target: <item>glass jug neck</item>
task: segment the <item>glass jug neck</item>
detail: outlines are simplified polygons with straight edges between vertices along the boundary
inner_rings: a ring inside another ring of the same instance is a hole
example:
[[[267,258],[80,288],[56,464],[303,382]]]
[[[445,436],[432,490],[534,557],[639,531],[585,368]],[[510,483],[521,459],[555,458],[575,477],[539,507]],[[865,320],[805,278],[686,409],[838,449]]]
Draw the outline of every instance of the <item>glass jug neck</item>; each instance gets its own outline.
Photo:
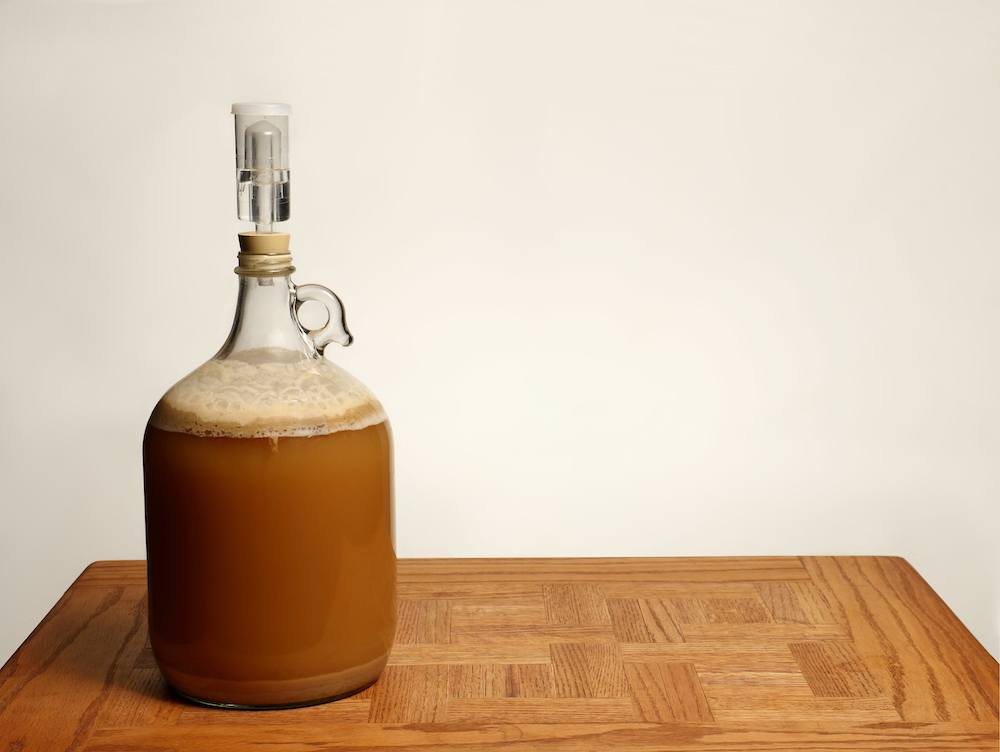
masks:
[[[231,331],[228,338],[215,358],[224,359],[252,350],[261,355],[270,352],[277,356],[307,358],[318,357],[315,349],[298,322],[296,314],[296,289],[288,274],[269,276],[240,275],[236,310]],[[272,353],[276,350],[289,352]]]

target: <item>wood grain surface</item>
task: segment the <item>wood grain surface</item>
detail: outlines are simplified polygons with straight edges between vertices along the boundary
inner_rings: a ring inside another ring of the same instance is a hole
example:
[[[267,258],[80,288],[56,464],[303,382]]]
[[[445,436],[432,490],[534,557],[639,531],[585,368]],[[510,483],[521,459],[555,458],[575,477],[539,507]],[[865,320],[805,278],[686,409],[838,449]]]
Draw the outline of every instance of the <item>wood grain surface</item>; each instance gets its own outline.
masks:
[[[706,750],[733,752],[744,750],[998,750],[998,665],[907,562],[897,558],[788,558],[401,560],[399,567],[399,633],[389,666],[375,686],[340,702],[293,710],[249,712],[206,709],[180,701],[162,684],[146,636],[145,563],[100,561],[87,568],[0,672],[0,751],[83,750],[94,752],[263,750],[410,749]]]

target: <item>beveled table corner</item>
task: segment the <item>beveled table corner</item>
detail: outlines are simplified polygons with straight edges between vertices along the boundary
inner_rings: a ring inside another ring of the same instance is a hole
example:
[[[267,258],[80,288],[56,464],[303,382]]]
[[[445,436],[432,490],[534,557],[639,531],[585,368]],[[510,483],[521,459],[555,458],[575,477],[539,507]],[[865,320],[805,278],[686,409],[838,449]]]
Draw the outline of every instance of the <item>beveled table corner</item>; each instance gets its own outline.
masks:
[[[97,561],[84,571],[0,672],[0,751],[69,750],[100,752],[252,749],[309,752],[346,748],[567,750],[769,750],[998,750],[998,664],[907,562],[896,557],[749,557],[745,558],[409,559],[399,561],[398,634],[388,668],[375,686],[340,702],[292,710],[228,712],[191,705],[173,696],[160,679],[147,639],[145,565],[142,561]]]

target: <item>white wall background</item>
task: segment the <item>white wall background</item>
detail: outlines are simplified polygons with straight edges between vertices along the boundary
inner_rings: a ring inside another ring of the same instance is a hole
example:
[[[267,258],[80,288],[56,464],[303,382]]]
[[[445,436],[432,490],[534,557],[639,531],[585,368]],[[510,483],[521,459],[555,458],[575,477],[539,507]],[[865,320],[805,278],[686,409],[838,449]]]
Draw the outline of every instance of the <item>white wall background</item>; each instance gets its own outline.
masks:
[[[213,353],[228,330],[234,300],[235,208],[230,101],[256,99],[292,102],[293,236],[300,281],[327,282],[344,296],[358,345],[332,355],[379,393],[393,420],[397,441],[399,549],[403,555],[656,555],[876,553],[906,555],[996,656],[1000,463],[1000,90],[1000,4],[989,2],[764,0],[315,2],[7,2],[0,6],[0,256],[3,260],[0,584],[0,659],[7,657],[88,561],[144,556],[140,443],[147,411],[172,382]]]

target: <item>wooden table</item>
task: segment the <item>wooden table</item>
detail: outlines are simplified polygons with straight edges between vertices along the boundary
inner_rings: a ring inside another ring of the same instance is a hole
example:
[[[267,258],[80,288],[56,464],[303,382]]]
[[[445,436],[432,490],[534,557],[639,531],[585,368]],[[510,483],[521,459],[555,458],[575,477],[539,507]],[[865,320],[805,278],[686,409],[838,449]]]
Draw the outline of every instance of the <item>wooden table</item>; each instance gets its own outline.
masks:
[[[924,581],[900,558],[794,558],[401,560],[399,630],[390,665],[379,682],[361,694],[336,703],[293,710],[250,712],[213,710],[180,702],[163,686],[147,642],[144,562],[106,562],[89,566],[0,672],[0,751],[71,750],[135,752],[141,750],[323,750],[389,747],[412,749],[707,750],[738,752],[745,750],[997,750],[998,665]]]

